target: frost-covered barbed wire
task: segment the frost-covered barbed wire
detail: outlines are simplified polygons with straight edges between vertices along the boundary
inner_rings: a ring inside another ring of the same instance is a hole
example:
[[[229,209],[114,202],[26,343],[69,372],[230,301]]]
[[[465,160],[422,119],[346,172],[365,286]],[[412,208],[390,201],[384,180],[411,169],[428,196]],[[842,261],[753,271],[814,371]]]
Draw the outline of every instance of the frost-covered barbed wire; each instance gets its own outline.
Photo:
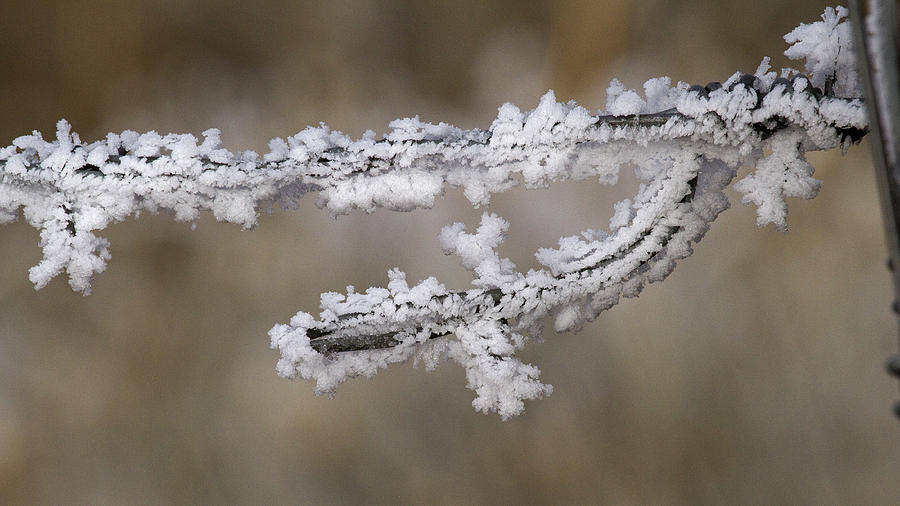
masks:
[[[221,146],[218,129],[207,129],[201,142],[191,135],[124,132],[87,145],[61,120],[55,141],[45,141],[39,133],[14,139],[13,145],[0,150],[0,223],[14,220],[21,206],[27,221],[41,231],[42,260],[29,274],[38,289],[65,269],[73,289],[88,293],[92,276],[105,270],[109,243],[92,232],[142,211],[169,211],[180,221],[195,221],[201,212],[210,209],[219,220],[254,226],[260,207],[274,203],[290,208],[306,193],[318,193],[318,204],[333,214],[381,207],[401,211],[431,206],[447,185],[461,188],[474,206],[488,205],[492,194],[517,186],[540,187],[556,181],[595,178],[605,184],[615,183],[622,165],[634,165],[643,184],[635,197],[617,204],[608,231],[589,230],[535,254],[544,268],[523,273],[496,252],[509,225],[503,218],[486,212],[474,234],[458,223],[444,228],[439,239],[446,253],[458,255],[474,276],[472,289],[453,292],[432,277],[410,287],[402,271],[391,269],[387,288],[323,294],[319,319],[301,311],[286,325],[276,325],[270,332],[272,346],[280,350],[279,375],[315,379],[318,393],[331,393],[339,383],[353,376],[370,376],[388,364],[416,358],[431,368],[444,356],[463,364],[479,410],[496,411],[504,418],[522,412],[523,401],[547,395],[552,388],[539,382],[537,368],[517,361],[515,352],[540,334],[545,316],[553,317],[556,331],[577,329],[623,297],[636,296],[647,282],[662,280],[729,204],[722,190],[733,180],[738,166],[754,166],[756,170],[733,186],[758,208],[758,222],[786,229],[786,197],[813,198],[819,187],[804,152],[846,146],[866,133],[867,122],[852,58],[846,9],[828,9],[817,24],[802,25],[786,36],[789,58],[806,58],[806,76],[790,69],[772,73],[767,57],[753,75],[736,73],[724,82],[695,87],[661,78],[646,81],[643,96],[613,80],[605,110],[595,115],[572,102],[559,103],[550,91],[531,112],[505,103],[489,130],[469,130],[407,118],[391,122],[391,131],[381,140],[370,131],[357,141],[322,125],[270,143],[270,153],[230,152]]]

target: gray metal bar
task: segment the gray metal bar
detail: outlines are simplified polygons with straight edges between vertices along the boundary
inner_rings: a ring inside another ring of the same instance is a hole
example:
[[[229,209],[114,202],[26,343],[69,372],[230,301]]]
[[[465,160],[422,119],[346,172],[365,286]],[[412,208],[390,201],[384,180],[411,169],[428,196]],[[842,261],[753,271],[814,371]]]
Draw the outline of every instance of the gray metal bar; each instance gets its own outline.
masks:
[[[867,9],[857,0],[850,0],[851,20],[854,30],[855,46],[859,56],[857,60],[866,90],[866,102],[869,114],[870,140],[880,199],[889,257],[889,265],[894,283],[895,309],[900,296],[900,210],[900,141],[897,137],[900,132],[900,92],[898,76],[898,17],[894,0],[870,0]],[[900,354],[889,359],[887,369],[891,374],[900,377]],[[881,15],[872,16],[871,23],[879,37],[874,37],[866,28],[866,17],[874,11]],[[900,419],[900,401],[894,405],[894,412]],[[900,341],[900,325],[898,325],[898,341]]]

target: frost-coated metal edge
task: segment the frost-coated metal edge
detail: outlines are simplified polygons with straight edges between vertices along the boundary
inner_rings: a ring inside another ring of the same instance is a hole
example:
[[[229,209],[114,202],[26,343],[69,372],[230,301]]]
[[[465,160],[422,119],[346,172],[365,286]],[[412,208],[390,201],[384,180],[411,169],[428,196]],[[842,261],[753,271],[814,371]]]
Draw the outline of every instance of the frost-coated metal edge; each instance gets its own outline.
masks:
[[[896,166],[900,156],[897,148],[899,139],[885,139],[886,132],[900,132],[900,89],[889,86],[876,91],[876,80],[873,75],[875,67],[886,74],[887,81],[898,83],[897,11],[893,0],[871,0],[866,10],[859,0],[850,0],[850,17],[854,30],[860,74],[863,78],[870,118],[872,154],[882,211],[886,241],[890,256],[889,265],[893,279],[895,302],[893,306],[897,312],[897,302],[900,298],[900,220],[900,167]],[[885,15],[875,18],[880,36],[889,38],[895,51],[872,51],[873,41],[865,28],[866,16],[874,8]],[[900,378],[900,353],[888,360],[887,367],[890,374]],[[900,419],[900,400],[894,406],[894,414]],[[898,341],[900,341],[900,321],[898,321]],[[880,114],[887,110],[889,114]],[[888,148],[894,153],[887,153]]]

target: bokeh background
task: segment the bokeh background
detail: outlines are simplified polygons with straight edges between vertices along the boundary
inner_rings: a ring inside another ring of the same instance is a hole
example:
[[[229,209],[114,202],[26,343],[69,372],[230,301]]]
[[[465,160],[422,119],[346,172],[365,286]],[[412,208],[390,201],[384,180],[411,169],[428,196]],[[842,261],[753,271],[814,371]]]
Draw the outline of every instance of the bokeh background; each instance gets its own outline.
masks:
[[[475,226],[480,215],[453,189],[430,210],[330,218],[308,199],[298,210],[264,215],[253,232],[205,216],[194,230],[165,216],[144,216],[108,228],[114,256],[88,298],[71,291],[62,276],[37,293],[27,280],[27,268],[39,261],[38,233],[20,221],[0,230],[0,503],[94,504],[139,503],[549,503],[674,504],[728,503],[889,504],[900,499],[900,426],[888,411],[899,393],[882,366],[898,343],[878,203],[867,141],[843,157],[837,152],[809,155],[824,185],[818,199],[792,202],[788,234],[756,228],[754,210],[737,201],[665,283],[650,285],[638,299],[626,300],[576,334],[552,334],[523,352],[556,391],[510,422],[473,412],[462,369],[447,363],[432,374],[405,364],[341,387],[335,400],[314,397],[311,383],[277,378],[266,332],[301,309],[316,312],[319,292],[385,285],[387,268],[399,266],[413,281],[431,275],[462,289],[471,279],[454,258],[442,256],[437,239],[441,226],[459,220]],[[725,79],[736,70],[753,71],[765,54],[787,67],[782,36],[799,23],[817,20],[825,5],[815,1],[485,1],[197,1],[0,1],[0,146],[36,128],[52,137],[55,121],[64,116],[86,140],[125,129],[196,133],[218,126],[228,148],[264,151],[268,140],[322,122],[355,136],[411,114],[468,128],[487,127],[505,100],[530,109],[548,88],[593,110],[605,106],[605,88],[613,76],[634,87],[659,74],[696,84]],[[607,189],[591,182],[497,195],[490,209],[511,219],[510,237],[501,250],[523,269],[534,266],[533,251],[586,228],[605,226],[615,202],[636,190],[633,177]]]

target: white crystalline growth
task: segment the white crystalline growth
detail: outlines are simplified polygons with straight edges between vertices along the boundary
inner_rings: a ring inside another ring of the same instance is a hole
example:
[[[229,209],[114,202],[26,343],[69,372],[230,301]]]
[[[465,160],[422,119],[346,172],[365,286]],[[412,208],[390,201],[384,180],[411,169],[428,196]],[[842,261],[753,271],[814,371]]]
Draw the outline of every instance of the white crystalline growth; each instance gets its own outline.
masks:
[[[822,182],[812,177],[813,167],[798,153],[801,137],[795,133],[778,135],[769,142],[772,153],[759,162],[755,171],[734,185],[735,190],[744,194],[742,202],[755,204],[758,209],[757,223],[760,227],[772,222],[779,231],[787,231],[787,206],[785,197],[799,197],[812,200],[817,194]]]
[[[466,194],[475,204],[486,203],[491,192],[508,189],[513,168],[527,186],[537,186],[566,177],[576,179],[595,177],[602,183],[615,183],[621,165],[634,165],[643,183],[637,196],[616,204],[609,231],[593,230],[560,239],[558,248],[539,249],[536,256],[545,269],[522,273],[495,252],[509,226],[504,219],[486,212],[476,233],[468,234],[460,222],[443,228],[440,239],[444,252],[459,256],[464,266],[474,272],[473,288],[466,291],[437,290],[431,300],[408,301],[405,277],[398,269],[390,272],[389,292],[372,293],[374,311],[334,315],[325,308],[319,320],[301,311],[300,322],[276,326],[270,334],[273,348],[284,350],[300,343],[308,360],[284,354],[278,369],[285,375],[317,380],[317,391],[331,393],[339,382],[413,357],[432,368],[443,356],[465,367],[468,386],[477,394],[472,404],[478,411],[495,411],[504,419],[522,412],[525,401],[551,394],[552,388],[539,382],[539,371],[513,356],[530,339],[539,338],[545,317],[552,317],[555,331],[577,330],[624,297],[636,297],[647,283],[664,279],[673,269],[676,260],[686,257],[728,202],[722,190],[733,180],[738,166],[749,165],[757,169],[735,185],[745,202],[757,205],[759,225],[772,223],[780,230],[786,229],[787,197],[814,198],[819,186],[805,157],[805,151],[833,148],[866,131],[866,116],[858,96],[823,95],[811,84],[832,78],[841,84],[832,90],[858,92],[855,74],[845,80],[841,65],[823,66],[821,56],[808,70],[811,76],[779,82],[765,59],[754,76],[735,75],[720,87],[693,91],[685,82],[672,86],[668,77],[646,81],[644,97],[614,81],[610,86],[606,114],[581,120],[575,139],[561,140],[555,128],[582,110],[544,98],[535,110],[524,114],[509,104],[503,106],[489,133],[490,143],[514,149],[514,155],[482,152],[472,159],[493,161],[490,176],[466,187]],[[847,44],[828,13],[806,32],[819,44]],[[803,32],[793,40],[803,45]],[[458,170],[478,173],[474,166]]]
[[[722,190],[733,180],[738,165],[756,168],[734,187],[758,208],[759,223],[786,228],[787,196],[813,197],[818,187],[804,153],[848,144],[865,133],[867,124],[856,75],[845,61],[851,50],[841,8],[791,32],[789,56],[806,57],[808,75],[780,81],[764,59],[754,76],[737,73],[719,86],[696,87],[664,77],[646,81],[642,94],[612,81],[605,111],[593,113],[573,102],[559,102],[550,90],[530,112],[505,103],[488,130],[469,130],[407,118],[391,122],[391,130],[379,139],[371,130],[356,140],[323,125],[270,141],[268,153],[232,152],[222,147],[217,129],[206,130],[201,141],[191,135],[123,132],[88,145],[61,120],[55,140],[44,140],[37,131],[0,150],[0,222],[13,221],[22,207],[26,221],[40,230],[44,258],[30,273],[37,289],[65,270],[73,289],[88,293],[92,276],[103,271],[109,257],[108,242],[93,233],[143,211],[171,213],[178,221],[195,221],[202,210],[246,228],[256,225],[259,209],[272,203],[291,208],[306,193],[317,193],[317,204],[335,215],[381,207],[401,211],[431,206],[447,187],[459,187],[475,207],[489,205],[491,195],[521,184],[530,189],[558,181],[594,179],[603,184],[615,184],[622,166],[634,166],[642,184],[636,196],[618,203],[608,230],[592,230],[560,239],[557,247],[540,249],[536,255],[543,268],[523,273],[496,252],[510,225],[497,215],[486,212],[474,233],[457,223],[444,228],[440,240],[445,253],[457,255],[474,276],[471,289],[454,292],[432,277],[410,286],[401,270],[390,270],[388,287],[323,294],[318,319],[303,311],[270,331],[271,345],[282,353],[276,370],[284,377],[316,380],[316,392],[332,394],[339,383],[356,376],[370,377],[389,364],[414,359],[431,368],[446,357],[465,367],[468,386],[476,392],[474,408],[506,418],[524,410],[524,401],[550,394],[551,386],[540,383],[538,368],[518,361],[514,353],[539,335],[548,316],[556,331],[577,330],[624,297],[636,297],[647,283],[664,279],[729,204]]]
[[[857,71],[856,58],[853,48],[853,35],[850,23],[845,22],[849,11],[841,5],[835,8],[827,7],[821,17],[822,21],[809,24],[802,24],[784,36],[784,40],[792,46],[783,53],[790,58],[796,60],[806,60],[805,69],[809,74],[813,86],[824,90],[827,80],[833,80],[834,90],[838,96],[849,97],[862,97],[861,81]]]
[[[480,226],[475,234],[466,234],[464,223],[454,223],[443,228],[439,238],[445,254],[455,254],[460,257],[464,267],[470,270],[475,274],[474,285],[480,287],[495,288],[503,286],[515,280],[516,276],[515,266],[508,258],[500,258],[495,249],[501,244],[509,227],[509,223],[495,214],[484,213]]]

